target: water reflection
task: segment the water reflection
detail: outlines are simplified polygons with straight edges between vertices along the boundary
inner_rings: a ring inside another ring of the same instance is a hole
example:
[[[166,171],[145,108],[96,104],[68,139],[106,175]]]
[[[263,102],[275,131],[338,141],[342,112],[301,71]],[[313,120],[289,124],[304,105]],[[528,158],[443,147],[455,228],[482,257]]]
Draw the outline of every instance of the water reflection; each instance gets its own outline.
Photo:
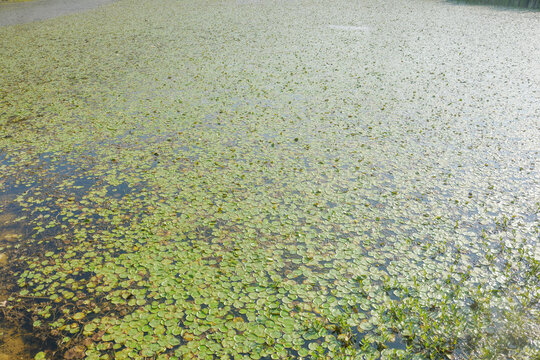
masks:
[[[540,0],[450,0],[454,2],[461,4],[486,5],[490,5],[502,7],[515,8],[519,8],[532,9],[536,10],[540,9]]]

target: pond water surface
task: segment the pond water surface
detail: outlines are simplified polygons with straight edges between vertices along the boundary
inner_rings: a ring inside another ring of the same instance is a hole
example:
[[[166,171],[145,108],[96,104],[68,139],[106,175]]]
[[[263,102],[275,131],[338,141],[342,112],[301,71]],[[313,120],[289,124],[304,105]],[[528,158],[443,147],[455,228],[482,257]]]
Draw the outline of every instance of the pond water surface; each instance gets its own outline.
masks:
[[[292,358],[437,359],[502,358],[531,359],[540,355],[539,299],[540,161],[540,13],[421,0],[311,1],[161,1],[122,0],[90,11],[34,23],[0,28],[0,260],[2,320],[30,330],[28,357],[57,359]]]

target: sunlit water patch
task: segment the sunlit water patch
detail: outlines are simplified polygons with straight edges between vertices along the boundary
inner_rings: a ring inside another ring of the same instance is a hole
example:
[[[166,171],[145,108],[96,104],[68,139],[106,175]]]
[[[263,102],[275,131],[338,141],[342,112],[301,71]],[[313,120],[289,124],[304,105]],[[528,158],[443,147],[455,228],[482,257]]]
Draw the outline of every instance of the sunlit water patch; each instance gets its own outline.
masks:
[[[355,31],[369,33],[371,30],[371,28],[366,26],[362,26],[344,25],[328,25],[328,28],[336,30],[351,31]]]

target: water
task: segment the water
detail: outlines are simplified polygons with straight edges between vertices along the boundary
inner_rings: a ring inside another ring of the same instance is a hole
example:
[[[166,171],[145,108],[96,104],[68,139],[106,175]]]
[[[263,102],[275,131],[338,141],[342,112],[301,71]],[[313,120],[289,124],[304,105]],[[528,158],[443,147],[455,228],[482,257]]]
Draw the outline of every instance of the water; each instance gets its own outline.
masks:
[[[458,1],[458,3],[470,4],[477,5],[489,5],[505,7],[511,8],[511,7],[531,9],[540,9],[540,2],[537,0],[473,0],[471,1]]]
[[[26,2],[12,2],[3,0],[0,9],[0,26],[4,26],[28,23],[33,22],[84,11],[103,5],[110,3],[110,0],[79,1],[77,0],[38,0]]]
[[[411,356],[441,357],[448,353],[465,358],[506,355],[526,359],[538,355],[538,252],[540,128],[539,18],[537,12],[451,4],[443,1],[226,1],[146,3],[138,0],[119,2],[97,11],[0,29],[1,64],[0,123],[0,251],[8,257],[3,268],[6,306],[15,314],[32,320],[31,332],[57,345],[32,349],[53,356],[121,357],[188,356],[208,359],[214,354],[233,357],[308,356],[319,352],[335,358]]]

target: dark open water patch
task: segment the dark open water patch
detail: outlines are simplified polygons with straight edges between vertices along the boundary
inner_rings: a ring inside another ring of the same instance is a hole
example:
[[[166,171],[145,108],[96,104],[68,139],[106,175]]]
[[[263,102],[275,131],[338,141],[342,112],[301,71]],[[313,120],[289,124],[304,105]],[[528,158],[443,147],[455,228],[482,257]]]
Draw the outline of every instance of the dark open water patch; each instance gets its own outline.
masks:
[[[504,8],[517,8],[535,10],[540,10],[540,0],[450,0],[450,2],[460,4],[483,5],[489,5]]]

